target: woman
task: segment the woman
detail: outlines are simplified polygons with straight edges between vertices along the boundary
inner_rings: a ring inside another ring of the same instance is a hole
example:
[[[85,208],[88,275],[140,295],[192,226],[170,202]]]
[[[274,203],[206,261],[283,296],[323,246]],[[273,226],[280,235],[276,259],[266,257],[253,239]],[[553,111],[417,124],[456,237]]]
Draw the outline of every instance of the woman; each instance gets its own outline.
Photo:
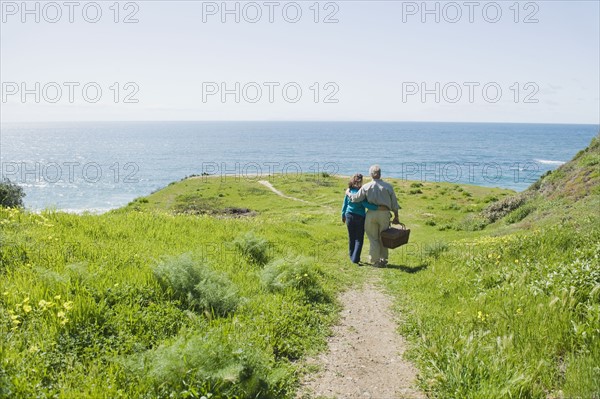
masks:
[[[349,238],[349,255],[352,262],[359,265],[364,239],[366,209],[375,210],[381,208],[376,205],[370,203],[365,200],[358,203],[354,203],[349,200],[348,196],[345,196],[342,211],[342,222],[347,225]],[[350,193],[355,193],[362,187],[363,176],[360,174],[355,174],[348,182]],[[387,209],[385,206],[380,209]]]

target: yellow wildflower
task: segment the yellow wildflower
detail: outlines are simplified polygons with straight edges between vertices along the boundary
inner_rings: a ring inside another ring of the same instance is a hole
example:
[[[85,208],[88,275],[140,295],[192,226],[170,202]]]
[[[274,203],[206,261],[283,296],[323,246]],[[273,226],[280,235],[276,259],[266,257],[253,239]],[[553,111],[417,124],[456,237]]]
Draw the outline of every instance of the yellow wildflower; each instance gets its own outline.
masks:
[[[29,313],[32,309],[32,307],[31,306],[26,304],[26,305],[23,306],[23,310],[25,313]]]
[[[59,311],[57,314],[58,317],[61,318],[65,318],[65,313],[63,311]]]
[[[63,303],[63,306],[67,311],[72,309],[73,305],[73,302],[72,301],[68,301],[68,302]]]
[[[483,312],[482,311],[478,311],[478,313],[477,318],[481,320],[483,322],[487,321],[486,320],[489,316],[489,314],[483,314]]]

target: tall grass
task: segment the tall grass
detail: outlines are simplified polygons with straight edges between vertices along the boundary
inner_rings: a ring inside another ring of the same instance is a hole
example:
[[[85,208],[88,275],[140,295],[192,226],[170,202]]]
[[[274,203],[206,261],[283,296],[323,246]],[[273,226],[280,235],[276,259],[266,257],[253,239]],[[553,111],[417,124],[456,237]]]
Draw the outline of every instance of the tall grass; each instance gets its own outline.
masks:
[[[308,301],[319,302],[328,301],[329,297],[323,288],[320,282],[323,278],[323,273],[312,260],[306,257],[295,257],[290,259],[279,259],[266,266],[261,275],[262,281],[269,290],[274,291],[284,291],[294,289],[301,291],[305,296]]]
[[[186,307],[196,310],[224,316],[236,309],[240,301],[236,288],[225,275],[212,270],[204,262],[195,262],[189,253],[176,257],[168,257],[164,259],[153,268],[154,274],[160,284],[171,295]]]
[[[597,216],[524,233],[456,242],[451,247],[429,259],[431,273],[420,273],[410,282],[389,278],[388,283],[394,292],[403,292],[402,310],[410,316],[401,329],[417,344],[411,355],[423,369],[422,386],[435,396],[458,398],[526,398],[571,397],[592,398],[600,396],[600,319],[600,230]]]
[[[261,266],[267,263],[269,259],[269,244],[267,240],[257,236],[252,232],[248,232],[237,237],[233,242],[233,243],[240,253],[250,261]]]
[[[24,211],[0,208],[1,237],[0,248],[0,397],[25,397],[198,398],[212,394],[212,398],[292,398],[297,373],[292,361],[323,346],[334,307],[330,302],[304,301],[304,291],[271,292],[262,284],[256,264],[266,261],[265,240],[243,233],[259,228],[257,234],[267,234],[273,258],[289,256],[289,245],[280,245],[282,220],[254,220],[181,215],[158,211],[121,210],[101,215],[71,215],[58,212],[29,213]],[[295,250],[309,253],[316,244],[310,235],[291,233],[282,238],[295,242]],[[341,279],[321,274],[321,289],[333,292]],[[254,250],[232,244],[241,233]]]

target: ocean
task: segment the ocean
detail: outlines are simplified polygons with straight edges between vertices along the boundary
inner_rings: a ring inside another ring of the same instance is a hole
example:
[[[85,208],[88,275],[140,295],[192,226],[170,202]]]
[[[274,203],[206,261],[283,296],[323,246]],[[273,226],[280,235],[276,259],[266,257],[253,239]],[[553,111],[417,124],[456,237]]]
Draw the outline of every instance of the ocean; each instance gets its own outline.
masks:
[[[377,162],[382,168],[383,176],[422,181],[464,183],[523,191],[546,171],[555,169],[585,147],[599,131],[599,125],[467,123],[389,122],[74,122],[70,123],[3,124],[0,133],[0,157],[2,176],[22,186],[26,192],[25,206],[34,211],[50,208],[72,212],[104,212],[124,205],[136,197],[144,196],[186,176],[206,174],[219,175],[226,179],[268,179],[272,172],[292,177],[299,173],[350,175],[359,172],[367,175],[369,166]]]

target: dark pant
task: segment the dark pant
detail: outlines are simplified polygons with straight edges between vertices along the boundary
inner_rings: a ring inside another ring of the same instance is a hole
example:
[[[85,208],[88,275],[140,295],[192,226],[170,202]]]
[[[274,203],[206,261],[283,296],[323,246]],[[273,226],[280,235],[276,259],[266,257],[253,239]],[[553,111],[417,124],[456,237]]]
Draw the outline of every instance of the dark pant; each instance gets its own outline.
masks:
[[[365,217],[363,216],[351,213],[346,213],[346,224],[348,229],[349,241],[349,254],[350,258],[353,263],[358,263],[360,260],[361,253],[363,245],[365,228]]]

